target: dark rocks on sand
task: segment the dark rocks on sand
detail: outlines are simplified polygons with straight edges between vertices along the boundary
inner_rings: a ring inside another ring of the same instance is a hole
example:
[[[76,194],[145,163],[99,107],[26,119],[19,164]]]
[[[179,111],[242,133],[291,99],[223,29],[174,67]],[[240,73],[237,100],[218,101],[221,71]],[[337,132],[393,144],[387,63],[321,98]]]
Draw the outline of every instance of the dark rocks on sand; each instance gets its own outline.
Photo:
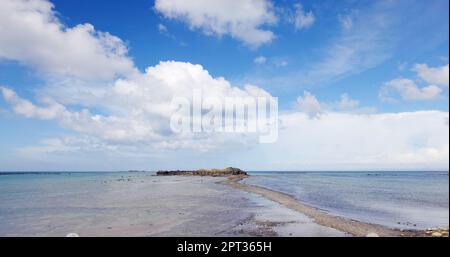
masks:
[[[164,171],[158,171],[155,175],[162,176],[186,175],[189,176],[223,176],[238,175],[242,175],[244,176],[248,174],[244,171],[240,169],[231,167],[227,167],[229,168],[221,169],[208,169],[190,170],[192,171],[186,170]]]

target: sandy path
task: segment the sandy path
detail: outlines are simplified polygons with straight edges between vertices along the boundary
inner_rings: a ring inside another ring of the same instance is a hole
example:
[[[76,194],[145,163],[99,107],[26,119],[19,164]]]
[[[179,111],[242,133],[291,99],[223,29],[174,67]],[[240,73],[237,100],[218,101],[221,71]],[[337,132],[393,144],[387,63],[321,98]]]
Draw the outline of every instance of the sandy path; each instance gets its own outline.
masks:
[[[244,177],[230,177],[229,179],[220,183],[230,186],[233,188],[260,195],[298,212],[302,213],[314,220],[315,223],[342,231],[360,237],[375,233],[379,236],[387,237],[408,236],[417,236],[417,232],[411,231],[402,231],[385,227],[380,225],[366,223],[358,221],[330,215],[318,209],[301,203],[293,197],[289,195],[258,186],[239,183]]]

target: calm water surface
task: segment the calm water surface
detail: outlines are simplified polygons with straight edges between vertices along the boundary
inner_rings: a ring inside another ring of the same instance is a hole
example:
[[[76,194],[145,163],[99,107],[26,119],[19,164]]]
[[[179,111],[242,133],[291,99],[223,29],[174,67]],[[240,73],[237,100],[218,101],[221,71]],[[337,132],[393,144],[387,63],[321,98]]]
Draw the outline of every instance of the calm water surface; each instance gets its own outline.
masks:
[[[272,189],[290,194],[303,202],[326,211],[330,213],[358,220],[399,228],[424,228],[438,226],[449,226],[449,179],[448,172],[308,172],[251,172],[251,176],[245,180],[245,183],[263,186]]]

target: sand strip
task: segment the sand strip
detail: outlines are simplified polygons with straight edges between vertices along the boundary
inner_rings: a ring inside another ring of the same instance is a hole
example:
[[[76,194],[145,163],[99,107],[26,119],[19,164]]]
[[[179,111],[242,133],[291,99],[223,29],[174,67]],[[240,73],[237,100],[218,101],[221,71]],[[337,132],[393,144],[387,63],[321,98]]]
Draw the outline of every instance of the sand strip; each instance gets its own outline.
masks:
[[[375,235],[386,237],[411,236],[418,236],[418,231],[403,231],[386,227],[379,225],[366,223],[341,217],[331,215],[316,208],[301,203],[291,195],[286,194],[262,187],[258,186],[239,183],[239,181],[246,177],[240,177],[231,177],[227,180],[218,183],[227,185],[233,188],[260,195],[268,199],[276,202],[291,209],[304,214],[313,220],[317,224],[329,227],[360,237],[370,235]]]

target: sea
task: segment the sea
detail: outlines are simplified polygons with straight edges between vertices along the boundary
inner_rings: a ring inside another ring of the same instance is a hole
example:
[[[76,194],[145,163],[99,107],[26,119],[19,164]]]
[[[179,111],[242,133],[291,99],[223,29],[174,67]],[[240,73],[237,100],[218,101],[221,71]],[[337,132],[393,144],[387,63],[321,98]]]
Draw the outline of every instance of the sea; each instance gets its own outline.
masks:
[[[299,172],[253,171],[242,183],[261,186],[291,195],[301,202],[322,210],[330,214],[360,221],[388,226],[393,228],[416,229],[449,226],[449,172],[443,172],[342,172]],[[141,176],[150,176],[154,173],[110,172],[11,172],[7,173],[3,172],[0,176],[0,230],[12,230],[11,224],[21,221],[15,217],[23,217],[27,215],[34,217],[39,216],[39,212],[47,212],[49,206],[57,206],[64,203],[69,197],[71,202],[81,205],[85,201],[92,201],[92,196],[105,193],[99,185],[102,181],[125,178],[134,174]],[[96,214],[97,208],[92,208],[92,213]],[[2,224],[2,220],[8,220],[8,224]],[[103,206],[97,206],[100,211]],[[57,215],[59,210],[53,210]]]
[[[420,229],[449,226],[449,172],[422,172],[418,171],[410,172],[392,172],[388,171],[380,172],[278,172],[274,171],[266,172],[250,172],[250,177],[244,180],[244,183],[261,186],[291,195],[303,203],[315,207],[333,215],[370,223],[378,224],[390,227],[404,229]]]

